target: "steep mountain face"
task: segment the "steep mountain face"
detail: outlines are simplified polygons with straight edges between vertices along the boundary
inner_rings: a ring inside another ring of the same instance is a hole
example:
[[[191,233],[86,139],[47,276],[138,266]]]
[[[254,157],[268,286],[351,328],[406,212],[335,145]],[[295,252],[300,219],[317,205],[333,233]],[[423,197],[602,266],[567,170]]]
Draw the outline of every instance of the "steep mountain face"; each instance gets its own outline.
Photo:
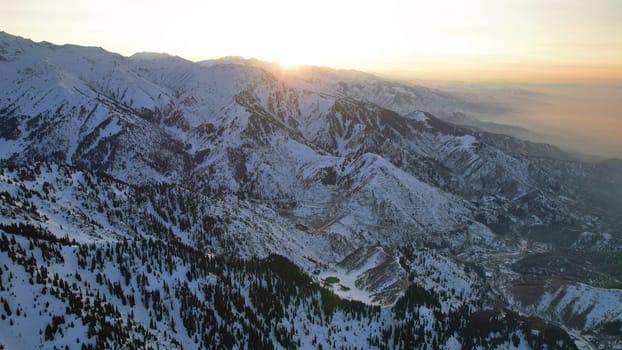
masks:
[[[392,308],[382,308],[339,298],[313,281],[298,268],[283,257],[272,255],[264,259],[241,260],[231,257],[208,257],[196,250],[177,242],[139,238],[124,241],[81,244],[65,239],[58,239],[34,226],[2,227],[11,234],[0,233],[0,256],[5,264],[11,264],[11,271],[2,269],[0,290],[1,318],[0,338],[8,348],[69,347],[94,348],[142,347],[179,349],[228,348],[288,349],[305,348],[451,348],[482,345],[504,348],[517,347],[562,349],[575,348],[573,341],[562,329],[520,316],[508,310],[497,309],[480,312],[443,310],[438,295],[413,284]],[[41,329],[39,334],[33,334],[33,329]]]
[[[474,98],[472,92],[467,94],[448,86],[448,90],[428,87],[419,84],[384,78],[353,70],[337,70],[325,67],[306,66],[293,68],[254,59],[246,59],[239,57],[226,57],[218,59],[199,62],[205,67],[223,63],[259,67],[272,73],[289,84],[296,87],[335,96],[348,97],[358,101],[365,101],[396,112],[405,115],[418,111],[426,111],[447,122],[463,126],[476,131],[507,135],[523,140],[544,140],[547,136],[518,126],[482,121],[481,118],[489,118],[506,114],[511,110],[508,106],[494,102],[494,99],[488,99],[485,95],[493,92],[485,90],[478,92],[483,95]],[[517,90],[511,92],[523,97],[528,96],[530,92]]]
[[[227,57],[219,59],[199,62],[201,66],[210,66],[224,63],[248,66],[258,67],[270,72],[290,85],[300,89],[308,90],[334,96],[348,97],[358,101],[366,101],[404,115],[420,110],[425,110],[444,119],[451,118],[455,112],[467,109],[472,110],[491,108],[491,106],[475,106],[473,102],[464,99],[456,95],[440,90],[383,78],[366,73],[352,70],[337,70],[324,67],[307,66],[291,68],[284,67],[276,63],[269,63],[254,59],[246,59],[238,57]]]
[[[622,310],[622,300],[613,288],[620,279],[608,263],[592,267],[609,284],[601,285],[561,272],[560,276],[571,280],[552,285],[529,266],[540,256],[567,255],[590,249],[590,260],[601,254],[620,255],[619,211],[620,167],[614,162],[585,165],[553,147],[466,129],[445,123],[424,110],[449,97],[437,91],[421,89],[424,98],[404,97],[415,89],[405,85],[398,88],[367,75],[319,69],[286,74],[267,64],[231,59],[197,63],[166,55],[144,54],[124,57],[99,49],[36,43],[2,33],[0,39],[0,157],[2,161],[0,230],[26,244],[26,236],[38,242],[53,240],[69,262],[73,249],[154,240],[160,244],[179,244],[219,258],[261,259],[278,253],[342,297],[386,306],[369,319],[401,322],[359,344],[381,348],[390,340],[409,348],[396,334],[411,331],[411,316],[430,325],[441,322],[433,337],[423,325],[426,347],[434,340],[448,348],[469,338],[448,325],[454,314],[489,320],[502,317],[489,311],[509,308],[590,332],[593,342],[615,342],[620,334],[608,332],[622,317],[622,313],[593,313],[585,323],[574,323],[572,314],[586,311],[558,299],[576,292],[574,281],[611,297],[616,310]],[[144,318],[134,318],[125,304],[120,319],[141,324],[128,338],[154,335],[153,345],[181,342],[185,348],[199,346],[181,315],[191,312],[182,305],[169,308],[172,325],[183,323],[187,333],[176,330],[161,334],[170,321],[149,325],[149,307],[141,311]],[[311,346],[288,332],[327,327],[326,323],[291,319],[299,307],[312,314],[311,307],[285,306],[283,340],[278,347]],[[501,333],[534,347],[531,330],[541,327],[512,316],[513,324]],[[244,270],[232,274],[242,281],[243,296],[252,311],[258,307],[248,286],[265,278]],[[202,344],[223,344],[224,335],[235,330],[213,328],[218,341],[201,334]],[[183,276],[170,272],[169,289],[187,291]],[[358,338],[364,333],[347,312],[339,316]],[[279,339],[277,322],[257,336],[264,341]],[[337,335],[329,330],[327,336],[313,344],[339,348]],[[336,296],[317,285],[322,301],[311,298],[301,303],[314,304]],[[433,300],[426,311],[408,301],[423,296]],[[7,268],[19,262],[8,247],[2,261]],[[492,341],[491,332],[478,335],[482,342]],[[44,258],[28,263],[36,268],[48,261]],[[250,318],[249,313],[238,308],[237,318]],[[76,239],[76,243],[54,241],[53,237]],[[179,265],[192,265],[183,253]],[[94,294],[98,289],[85,284],[84,289]],[[524,284],[538,286],[526,294]],[[402,106],[393,111],[381,106]],[[15,340],[9,331],[2,338]],[[15,293],[17,282],[6,293]],[[193,298],[205,298],[193,291]]]

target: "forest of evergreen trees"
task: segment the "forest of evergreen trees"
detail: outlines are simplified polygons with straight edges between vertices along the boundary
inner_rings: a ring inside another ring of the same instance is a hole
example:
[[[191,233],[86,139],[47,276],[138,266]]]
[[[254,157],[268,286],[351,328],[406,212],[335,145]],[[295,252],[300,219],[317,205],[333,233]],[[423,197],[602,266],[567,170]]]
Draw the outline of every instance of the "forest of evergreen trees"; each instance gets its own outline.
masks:
[[[471,311],[468,307],[442,313],[438,295],[414,283],[393,307],[379,307],[342,299],[317,283],[287,259],[277,255],[247,260],[223,256],[206,256],[201,252],[174,239],[166,240],[155,237],[110,242],[83,244],[55,237],[35,226],[5,225],[0,228],[0,314],[2,326],[10,327],[20,318],[34,317],[25,313],[26,305],[17,305],[13,296],[22,284],[52,298],[30,312],[39,312],[47,322],[38,333],[42,340],[61,348],[71,342],[86,349],[128,346],[132,348],[156,348],[160,346],[184,348],[213,348],[294,349],[304,346],[323,348],[434,349],[453,339],[461,343],[465,349],[478,347],[488,348],[525,342],[533,348],[570,349],[575,346],[563,330],[536,319],[527,319],[505,309]],[[74,340],[65,338],[74,327],[84,329],[85,335]],[[64,313],[50,312],[59,309],[51,303],[63,305]],[[67,264],[76,261],[76,267]]]

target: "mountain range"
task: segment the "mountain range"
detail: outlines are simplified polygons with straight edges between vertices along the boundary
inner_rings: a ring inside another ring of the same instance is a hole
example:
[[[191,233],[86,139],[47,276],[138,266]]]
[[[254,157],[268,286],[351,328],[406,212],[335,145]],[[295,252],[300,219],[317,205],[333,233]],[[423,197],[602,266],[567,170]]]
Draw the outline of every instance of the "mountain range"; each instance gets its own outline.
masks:
[[[316,67],[288,69],[277,64],[234,57],[198,62],[164,54],[142,53],[126,57],[99,48],[39,43],[0,32],[0,263],[1,343],[8,348],[94,347],[265,348],[452,348],[615,348],[622,338],[622,215],[622,160],[587,163],[554,146],[522,140],[475,125],[454,125],[467,102],[450,93],[358,72]]]

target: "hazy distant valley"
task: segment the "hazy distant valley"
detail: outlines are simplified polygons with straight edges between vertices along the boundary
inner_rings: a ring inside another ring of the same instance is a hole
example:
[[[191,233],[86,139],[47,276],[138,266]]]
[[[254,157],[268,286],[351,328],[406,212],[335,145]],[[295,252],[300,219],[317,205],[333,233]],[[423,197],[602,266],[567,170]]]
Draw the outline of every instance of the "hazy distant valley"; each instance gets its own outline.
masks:
[[[453,122],[483,128],[488,131],[507,134],[523,139],[554,144],[589,160],[612,158],[622,158],[622,143],[619,134],[622,129],[622,88],[619,84],[609,83],[579,83],[537,84],[502,82],[492,83],[443,82],[423,81],[418,83],[431,86],[456,95],[471,103],[463,106],[461,110],[464,115],[458,113],[451,118]]]
[[[622,334],[622,159],[589,159],[563,149],[540,142],[540,130],[508,126],[521,124],[517,105],[542,98],[536,91],[456,86],[429,87],[386,79],[365,73],[313,67],[286,70],[280,65],[232,57],[195,63],[170,55],[145,53],[126,57],[98,48],[38,43],[0,32],[0,305],[0,344],[7,348],[262,348],[387,349],[404,348],[562,349],[621,348]],[[615,149],[614,138],[592,150]],[[486,98],[491,90],[499,92],[498,98]]]

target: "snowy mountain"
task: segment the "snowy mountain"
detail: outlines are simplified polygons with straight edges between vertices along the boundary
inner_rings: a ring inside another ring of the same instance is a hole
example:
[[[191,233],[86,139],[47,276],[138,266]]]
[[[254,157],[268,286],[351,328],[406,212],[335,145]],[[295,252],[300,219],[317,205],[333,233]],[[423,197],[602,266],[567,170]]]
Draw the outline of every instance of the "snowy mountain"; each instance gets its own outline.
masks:
[[[495,348],[588,347],[590,342],[609,346],[619,340],[622,304],[615,261],[620,261],[621,169],[615,161],[593,164],[581,163],[555,147],[459,127],[436,118],[434,114],[455,108],[443,92],[383,80],[363,73],[310,68],[288,73],[269,63],[231,58],[195,63],[172,55],[143,53],[125,57],[96,48],[38,43],[0,32],[0,214],[3,271],[0,292],[5,308],[0,344],[12,347],[38,347],[50,341],[55,345],[113,347],[123,344],[192,348],[215,347],[340,348],[432,347],[455,348],[461,343]],[[577,273],[575,268],[541,267],[539,262],[581,254],[594,263]],[[587,289],[600,297],[580,299],[580,308],[570,299]],[[39,338],[27,336],[33,321],[41,331]],[[595,312],[605,306],[598,300],[610,300],[613,312]],[[264,298],[280,301],[266,306]],[[614,259],[604,263],[605,253]]]

